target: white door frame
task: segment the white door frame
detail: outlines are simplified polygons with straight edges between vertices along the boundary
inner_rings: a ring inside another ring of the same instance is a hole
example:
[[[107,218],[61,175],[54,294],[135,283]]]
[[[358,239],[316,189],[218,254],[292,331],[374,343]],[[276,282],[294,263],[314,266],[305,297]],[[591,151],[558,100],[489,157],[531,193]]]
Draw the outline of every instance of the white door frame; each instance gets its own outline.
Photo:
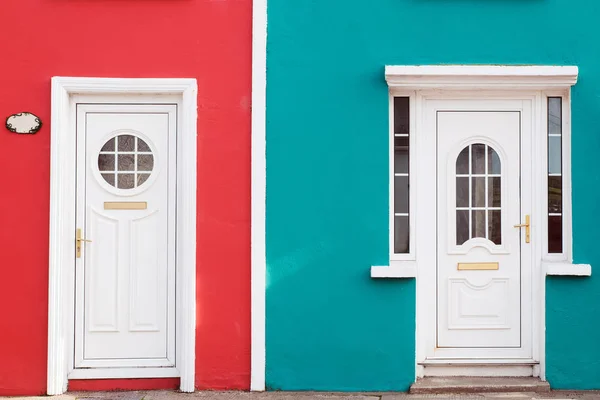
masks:
[[[544,102],[548,95],[562,95],[566,104],[563,111],[565,135],[570,135],[570,88],[577,82],[578,68],[573,66],[441,65],[436,66],[386,66],[385,75],[390,91],[390,96],[410,96],[415,108],[415,121],[411,125],[411,135],[416,143],[416,163],[411,164],[411,174],[416,174],[415,185],[417,199],[415,209],[410,211],[416,213],[414,230],[417,244],[416,262],[399,261],[389,264],[395,268],[389,272],[390,276],[416,277],[416,354],[415,377],[423,377],[425,370],[423,363],[435,342],[431,343],[431,333],[436,331],[436,315],[431,311],[436,309],[436,251],[432,251],[431,231],[436,229],[437,208],[435,178],[433,185],[427,175],[435,161],[431,159],[435,153],[420,138],[419,134],[425,125],[423,99],[531,99],[533,103],[532,116],[532,148],[530,156],[533,164],[532,177],[532,268],[532,321],[533,361],[538,363],[533,368],[533,374],[545,379],[545,273],[542,262],[544,256],[543,235],[544,221],[545,212],[546,170],[546,107]],[[482,360],[484,365],[494,363],[503,366],[499,373],[518,371],[520,367],[516,360]],[[476,372],[480,367],[473,368],[465,366],[463,372],[467,374]]]
[[[168,95],[178,103],[177,153],[177,237],[186,239],[177,241],[177,278],[176,309],[182,311],[177,313],[176,332],[177,354],[177,375],[181,378],[180,391],[193,392],[195,379],[196,269],[196,202],[197,116],[197,84],[195,79],[168,79],[52,77],[51,120],[51,159],[49,273],[48,348],[47,395],[56,395],[66,392],[74,341],[73,323],[74,319],[75,225],[75,165],[76,155],[75,96],[101,96],[122,97],[122,102],[151,103],[146,96]],[[154,371],[125,371],[101,378],[162,377]],[[100,378],[90,375],[81,378]]]

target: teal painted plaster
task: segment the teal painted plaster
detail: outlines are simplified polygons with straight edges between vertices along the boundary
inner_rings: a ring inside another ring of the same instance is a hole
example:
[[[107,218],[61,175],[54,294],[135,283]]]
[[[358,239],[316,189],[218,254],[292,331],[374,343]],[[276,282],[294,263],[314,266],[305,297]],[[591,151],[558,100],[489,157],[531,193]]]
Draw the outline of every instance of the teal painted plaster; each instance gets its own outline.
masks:
[[[600,212],[600,177],[595,154],[600,148],[600,48],[597,43],[600,33],[600,2],[592,0],[269,0],[267,99],[267,348],[267,388],[274,390],[406,390],[414,379],[415,284],[410,280],[380,281],[369,278],[369,266],[387,263],[388,243],[388,102],[382,67],[387,64],[493,63],[498,64],[571,64],[580,66],[580,81],[573,91],[573,184],[575,261],[600,266],[597,228]],[[600,280],[593,278],[549,278],[547,290],[547,378],[555,388],[600,388],[600,341]]]

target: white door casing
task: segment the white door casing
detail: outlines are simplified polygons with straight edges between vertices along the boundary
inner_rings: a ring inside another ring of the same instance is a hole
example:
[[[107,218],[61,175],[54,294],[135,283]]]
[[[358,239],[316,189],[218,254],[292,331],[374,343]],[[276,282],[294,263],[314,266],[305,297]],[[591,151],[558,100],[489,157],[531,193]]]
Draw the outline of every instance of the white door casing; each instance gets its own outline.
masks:
[[[49,289],[48,364],[47,394],[54,395],[67,391],[68,379],[149,378],[177,376],[181,377],[180,390],[191,393],[195,386],[195,347],[196,217],[197,87],[195,79],[153,79],[89,78],[53,77],[52,84],[51,166]],[[177,288],[174,298],[176,312],[174,333],[176,337],[175,367],[146,367],[92,368],[74,369],[75,354],[75,282],[76,260],[75,256],[76,200],[76,164],[77,160],[76,121],[78,104],[144,104],[171,104],[177,107],[176,130],[176,188],[170,188],[176,193],[175,242],[176,266],[175,281]]]
[[[77,212],[76,225],[88,242],[81,243],[81,257],[76,258],[75,368],[172,367],[176,366],[175,297],[176,133],[177,105],[157,105],[145,104],[133,105],[77,104]],[[177,377],[178,371],[173,368],[171,374]]]
[[[496,101],[444,101],[429,104],[427,118],[435,119],[437,142],[438,249],[437,296],[437,346],[432,358],[468,358],[531,356],[529,348],[522,348],[530,341],[521,339],[530,337],[530,323],[521,324],[521,313],[525,317],[531,316],[530,302],[521,303],[521,298],[531,298],[531,286],[521,287],[521,276],[531,270],[529,245],[521,231],[512,225],[520,223],[521,215],[530,214],[530,158],[520,158],[520,150],[529,146],[530,134],[521,135],[521,125],[530,126],[530,103],[522,101],[501,104]],[[525,268],[521,269],[522,245]],[[481,270],[489,267],[498,269]]]

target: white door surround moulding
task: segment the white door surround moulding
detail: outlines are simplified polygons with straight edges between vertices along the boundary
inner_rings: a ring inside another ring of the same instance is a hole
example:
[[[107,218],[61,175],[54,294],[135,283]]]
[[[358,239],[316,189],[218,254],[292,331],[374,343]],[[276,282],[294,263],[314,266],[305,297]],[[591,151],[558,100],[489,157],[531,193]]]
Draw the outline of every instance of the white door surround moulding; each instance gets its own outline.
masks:
[[[177,367],[181,381],[180,390],[184,392],[194,392],[195,362],[196,289],[195,285],[196,269],[196,185],[197,119],[197,84],[195,79],[168,79],[53,77],[51,95],[51,163],[50,214],[49,275],[47,395],[57,395],[67,391],[69,368],[69,358],[74,341],[72,328],[75,260],[74,254],[75,200],[75,173],[74,168],[76,156],[73,95],[175,95],[181,107],[179,112],[177,172],[178,176],[177,225],[177,236],[187,238],[177,242],[177,310],[184,306],[186,312],[178,313],[177,330]],[[135,102],[144,102],[144,98],[136,98]]]
[[[491,90],[506,89],[548,89],[569,88],[577,82],[578,66],[543,66],[525,65],[521,66],[503,65],[425,65],[421,66],[389,65],[385,67],[385,78],[390,89],[396,88],[409,89],[487,89]]]
[[[265,342],[266,318],[266,246],[265,241],[266,229],[265,225],[266,211],[266,78],[267,22],[267,0],[253,0],[252,53],[252,98],[251,121],[251,374],[250,391],[265,391],[266,352]]]

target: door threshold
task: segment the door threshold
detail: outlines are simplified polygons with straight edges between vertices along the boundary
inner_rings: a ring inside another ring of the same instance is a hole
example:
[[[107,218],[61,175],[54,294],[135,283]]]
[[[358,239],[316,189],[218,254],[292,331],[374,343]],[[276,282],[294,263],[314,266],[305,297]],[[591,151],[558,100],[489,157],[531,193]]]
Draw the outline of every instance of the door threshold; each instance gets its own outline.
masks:
[[[548,383],[534,377],[439,377],[427,377],[425,378],[419,378],[410,388],[410,394],[430,394],[485,393],[520,392],[546,392],[550,391],[550,387]]]

